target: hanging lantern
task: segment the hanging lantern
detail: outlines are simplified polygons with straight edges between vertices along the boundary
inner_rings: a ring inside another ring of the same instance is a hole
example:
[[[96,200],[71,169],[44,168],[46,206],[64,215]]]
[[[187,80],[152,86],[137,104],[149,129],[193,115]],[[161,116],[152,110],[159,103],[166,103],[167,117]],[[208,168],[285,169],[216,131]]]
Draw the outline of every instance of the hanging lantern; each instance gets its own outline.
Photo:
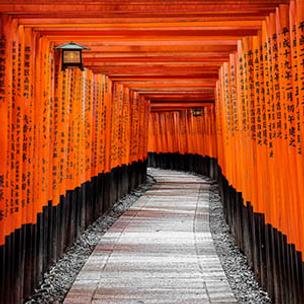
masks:
[[[195,117],[202,116],[202,108],[193,108],[192,111],[192,116]]]
[[[82,54],[82,50],[88,50],[89,48],[73,42],[69,42],[71,43],[67,43],[57,46],[56,49],[61,50],[62,54],[62,68],[63,72],[67,67],[79,67],[82,71],[83,69]]]

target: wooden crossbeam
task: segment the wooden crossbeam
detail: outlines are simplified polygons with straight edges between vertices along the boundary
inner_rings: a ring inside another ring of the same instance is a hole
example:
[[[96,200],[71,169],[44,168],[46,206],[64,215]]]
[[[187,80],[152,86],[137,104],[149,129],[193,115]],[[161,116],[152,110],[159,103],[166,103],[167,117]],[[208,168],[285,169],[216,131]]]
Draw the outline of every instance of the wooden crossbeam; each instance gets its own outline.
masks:
[[[155,15],[194,14],[201,15],[216,14],[218,15],[230,13],[254,13],[258,15],[262,15],[270,13],[280,3],[287,3],[287,0],[273,1],[241,1],[223,1],[219,2],[211,1],[149,1],[142,2],[138,1],[88,1],[75,2],[67,1],[43,1],[43,5],[40,0],[34,1],[21,0],[19,1],[5,1],[0,4],[0,12],[11,13],[17,13],[46,14],[54,14],[59,15],[64,13],[69,14],[73,14],[77,13],[83,16],[101,15],[111,16],[132,14],[132,16],[141,15]]]
[[[74,41],[87,46],[91,49],[83,53],[84,65],[95,73],[105,73],[114,81],[119,81],[132,90],[137,92],[153,102],[162,101],[176,101],[181,102],[206,100],[210,101],[214,100],[214,90],[219,68],[223,62],[229,60],[229,55],[237,50],[237,44],[239,39],[245,36],[255,35],[262,26],[262,21],[269,13],[274,12],[278,5],[288,3],[290,0],[222,0],[218,2],[211,0],[174,0],[170,1],[162,0],[113,0],[109,1],[91,0],[30,0],[0,0],[0,12],[11,15],[19,24],[36,32],[52,41],[55,46],[68,41]]]

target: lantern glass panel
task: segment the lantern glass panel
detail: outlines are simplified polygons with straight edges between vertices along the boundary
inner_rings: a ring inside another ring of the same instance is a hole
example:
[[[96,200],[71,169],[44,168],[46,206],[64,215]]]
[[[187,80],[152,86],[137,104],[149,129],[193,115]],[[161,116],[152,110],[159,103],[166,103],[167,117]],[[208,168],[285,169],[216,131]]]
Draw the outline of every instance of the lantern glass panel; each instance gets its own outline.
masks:
[[[80,64],[81,62],[81,56],[80,51],[68,50],[64,50],[63,53],[63,63],[66,64]]]

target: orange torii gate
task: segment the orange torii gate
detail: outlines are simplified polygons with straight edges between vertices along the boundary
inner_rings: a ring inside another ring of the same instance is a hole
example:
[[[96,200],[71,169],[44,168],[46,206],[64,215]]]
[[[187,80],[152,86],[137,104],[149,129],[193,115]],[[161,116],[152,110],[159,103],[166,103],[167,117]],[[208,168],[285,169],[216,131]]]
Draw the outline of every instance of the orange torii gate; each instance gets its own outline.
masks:
[[[99,198],[103,197],[105,210],[120,195],[119,190],[128,177],[133,187],[144,175],[148,144],[148,124],[150,108],[149,152],[191,154],[216,159],[228,184],[243,195],[244,203],[250,202],[254,212],[264,214],[266,223],[286,236],[287,242],[295,247],[289,255],[303,253],[303,212],[301,207],[303,194],[303,124],[303,0],[273,0],[223,0],[217,3],[212,0],[169,1],[115,0],[110,1],[88,0],[47,0],[43,1],[1,0],[0,5],[0,268],[0,302],[17,303],[30,294],[37,284],[42,268],[46,269],[50,261],[56,259],[73,239],[74,228],[65,226],[63,217],[50,229],[44,222],[49,214],[59,214],[60,208],[70,208],[83,194],[93,195],[94,209],[87,200],[86,224],[94,219],[93,212],[102,213]],[[74,41],[88,46],[91,50],[83,52],[85,71],[60,69],[60,59],[54,48],[67,41]],[[57,247],[40,264],[36,261],[51,248],[49,243],[38,244],[35,237],[40,233],[53,237]],[[113,184],[115,179],[116,190],[111,194],[96,194],[98,186]],[[192,117],[191,108],[203,108],[202,117]],[[301,282],[300,269],[286,286],[291,288],[293,281]],[[17,253],[12,263],[9,258],[17,249],[25,250],[24,255]],[[293,294],[288,300],[294,304],[300,298]],[[59,237],[59,230],[67,227],[65,237]],[[23,248],[25,240],[31,244],[29,248]],[[30,260],[29,267],[24,264],[25,258]],[[17,272],[17,279],[7,274]]]

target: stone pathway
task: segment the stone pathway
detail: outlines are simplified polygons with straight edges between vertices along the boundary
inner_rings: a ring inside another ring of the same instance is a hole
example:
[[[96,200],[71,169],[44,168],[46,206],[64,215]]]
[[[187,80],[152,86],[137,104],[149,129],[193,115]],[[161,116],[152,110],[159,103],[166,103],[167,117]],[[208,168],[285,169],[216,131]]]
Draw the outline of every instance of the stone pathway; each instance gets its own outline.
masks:
[[[162,304],[189,304],[204,303],[224,304],[237,303],[230,288],[215,250],[209,227],[209,183],[200,178],[183,172],[150,169],[150,173],[158,182],[126,212],[119,218],[102,238],[76,279],[64,302],[66,304],[104,303],[131,304]]]

